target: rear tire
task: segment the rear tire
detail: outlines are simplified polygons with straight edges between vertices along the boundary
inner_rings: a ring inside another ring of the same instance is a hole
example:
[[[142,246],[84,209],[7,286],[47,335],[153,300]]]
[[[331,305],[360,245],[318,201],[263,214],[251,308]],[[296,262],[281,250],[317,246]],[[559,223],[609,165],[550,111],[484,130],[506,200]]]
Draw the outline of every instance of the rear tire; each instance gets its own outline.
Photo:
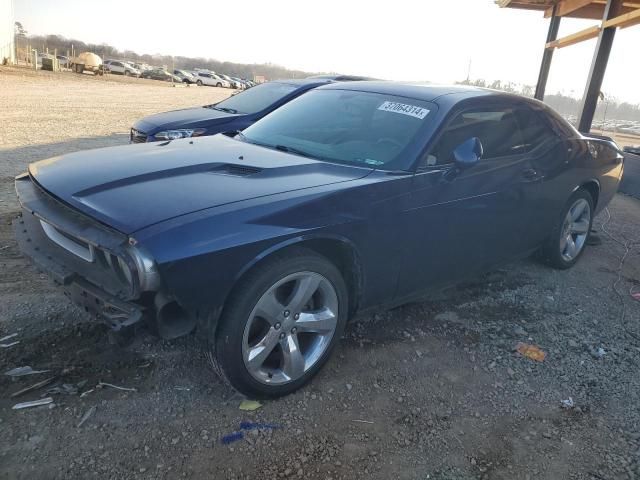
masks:
[[[130,76],[130,72],[127,70],[124,71],[124,76],[128,76],[126,77]]]
[[[569,198],[561,215],[557,220],[549,237],[543,246],[540,252],[542,260],[551,267],[558,269],[567,269],[575,265],[585,249],[593,220],[594,203],[590,193],[583,189],[579,189]]]
[[[200,80],[197,80],[196,84],[199,86],[202,86],[203,84],[204,83]]]
[[[276,254],[247,274],[235,288],[225,306],[217,332],[209,332],[209,349],[217,372],[235,388],[244,394],[255,398],[278,397],[291,393],[306,384],[325,364],[343,333],[348,313],[348,295],[346,285],[339,271],[330,261],[310,250],[296,248],[281,254]]]

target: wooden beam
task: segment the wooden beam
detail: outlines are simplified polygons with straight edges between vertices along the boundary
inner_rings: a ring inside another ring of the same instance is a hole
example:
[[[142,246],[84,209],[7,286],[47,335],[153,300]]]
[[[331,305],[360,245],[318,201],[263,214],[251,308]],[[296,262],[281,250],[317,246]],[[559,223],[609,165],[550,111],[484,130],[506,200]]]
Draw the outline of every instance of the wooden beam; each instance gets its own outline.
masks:
[[[531,2],[527,0],[494,0],[497,5],[502,8],[513,8],[533,10],[545,10],[551,6],[552,6],[552,0],[540,0],[540,2]]]
[[[572,11],[561,16],[572,18],[590,19],[601,20],[604,13],[605,4],[598,2],[593,2],[585,6]],[[629,2],[625,2],[622,8],[621,14],[631,13],[636,9],[640,8],[640,4],[633,4]],[[547,15],[547,11],[545,11],[545,17]]]
[[[587,6],[591,4],[593,0],[560,0],[557,6],[555,15],[560,16],[565,16],[577,10]],[[549,7],[545,12],[545,18],[550,18],[553,14],[553,7]],[[599,17],[602,18],[602,15]]]
[[[603,22],[602,27],[603,28],[617,27],[624,28],[632,26],[640,23],[640,9],[624,14]]]
[[[581,42],[587,40],[598,37],[600,32],[601,28],[600,26],[593,26],[570,35],[561,38],[546,44],[546,49],[561,48]]]

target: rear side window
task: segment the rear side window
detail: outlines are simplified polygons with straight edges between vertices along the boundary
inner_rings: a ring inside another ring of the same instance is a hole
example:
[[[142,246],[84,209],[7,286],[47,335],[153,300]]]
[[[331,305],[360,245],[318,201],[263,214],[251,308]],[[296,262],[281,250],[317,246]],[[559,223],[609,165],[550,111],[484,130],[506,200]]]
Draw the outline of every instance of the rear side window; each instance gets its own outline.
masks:
[[[216,106],[220,107],[233,109],[239,113],[249,114],[261,111],[281,100],[292,92],[296,90],[296,86],[275,82],[269,82],[250,89],[219,102]]]
[[[479,138],[483,146],[483,159],[491,159],[521,154],[526,151],[526,145],[516,115],[515,108],[490,108],[488,109],[475,109],[460,113],[450,121],[432,150],[427,162],[430,165],[440,165],[454,162],[453,152],[459,145],[473,137]]]
[[[521,128],[526,150],[528,152],[542,145],[551,145],[558,139],[558,135],[554,132],[541,113],[526,107],[522,107],[517,112],[518,121]]]

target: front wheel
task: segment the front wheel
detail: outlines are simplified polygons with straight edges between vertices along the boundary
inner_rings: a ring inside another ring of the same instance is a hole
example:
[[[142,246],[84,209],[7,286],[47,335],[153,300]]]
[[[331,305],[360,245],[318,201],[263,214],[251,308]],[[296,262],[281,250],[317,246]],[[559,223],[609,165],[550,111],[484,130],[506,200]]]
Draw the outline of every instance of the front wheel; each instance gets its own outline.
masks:
[[[230,384],[242,393],[255,397],[277,397],[291,393],[305,384],[321,369],[344,331],[348,309],[348,296],[345,283],[338,269],[325,258],[306,249],[290,250],[287,255],[277,255],[267,260],[250,273],[235,289],[225,308],[212,348],[212,353],[217,369]]]
[[[220,83],[218,83],[217,82],[216,87],[220,87],[218,88],[222,87],[222,84]]]
[[[541,251],[542,259],[552,267],[560,269],[568,269],[576,263],[584,251],[593,220],[594,203],[591,194],[583,189],[578,189],[570,198],[565,207],[550,236]]]
[[[199,86],[202,86],[203,84],[204,83],[200,80],[197,80],[196,84]]]

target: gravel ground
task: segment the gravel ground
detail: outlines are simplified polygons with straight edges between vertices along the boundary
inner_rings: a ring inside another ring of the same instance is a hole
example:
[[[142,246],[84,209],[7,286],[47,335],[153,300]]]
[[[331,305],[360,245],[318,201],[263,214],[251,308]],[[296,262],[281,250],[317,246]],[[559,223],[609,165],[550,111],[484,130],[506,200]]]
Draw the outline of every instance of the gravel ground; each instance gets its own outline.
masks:
[[[588,248],[579,264],[569,271],[553,271],[529,259],[505,267],[414,304],[354,319],[331,361],[309,386],[283,399],[266,402],[254,413],[238,410],[242,397],[223,386],[209,368],[193,336],[166,343],[143,331],[126,344],[112,345],[104,328],[91,322],[21,258],[8,225],[17,210],[9,176],[23,169],[26,162],[87,146],[82,135],[95,135],[92,145],[123,143],[111,135],[124,130],[136,116],[181,105],[201,103],[219,93],[212,89],[172,89],[152,84],[101,81],[93,78],[25,78],[0,71],[0,104],[13,120],[0,124],[0,167],[5,172],[0,180],[0,337],[17,332],[18,345],[0,349],[1,372],[24,365],[50,372],[14,379],[0,374],[0,479],[171,479],[175,478],[446,479],[640,479],[640,303],[629,294],[640,290],[640,201],[619,194],[596,222],[604,244]],[[89,108],[84,122],[75,121],[75,108],[52,118],[53,103],[64,102],[70,88],[79,104],[94,99],[109,111],[115,107],[104,99],[118,100],[120,114],[94,118]],[[542,363],[531,360],[514,351],[519,341],[537,345],[547,354]],[[51,388],[52,405],[17,411],[10,409],[15,403],[44,397]],[[9,395],[48,377],[55,377],[49,385],[11,399]],[[39,146],[22,134],[34,125],[46,135]],[[19,107],[9,103],[7,90],[21,93]],[[240,440],[223,445],[222,438],[236,431]],[[136,390],[131,392],[98,385],[100,381]]]

